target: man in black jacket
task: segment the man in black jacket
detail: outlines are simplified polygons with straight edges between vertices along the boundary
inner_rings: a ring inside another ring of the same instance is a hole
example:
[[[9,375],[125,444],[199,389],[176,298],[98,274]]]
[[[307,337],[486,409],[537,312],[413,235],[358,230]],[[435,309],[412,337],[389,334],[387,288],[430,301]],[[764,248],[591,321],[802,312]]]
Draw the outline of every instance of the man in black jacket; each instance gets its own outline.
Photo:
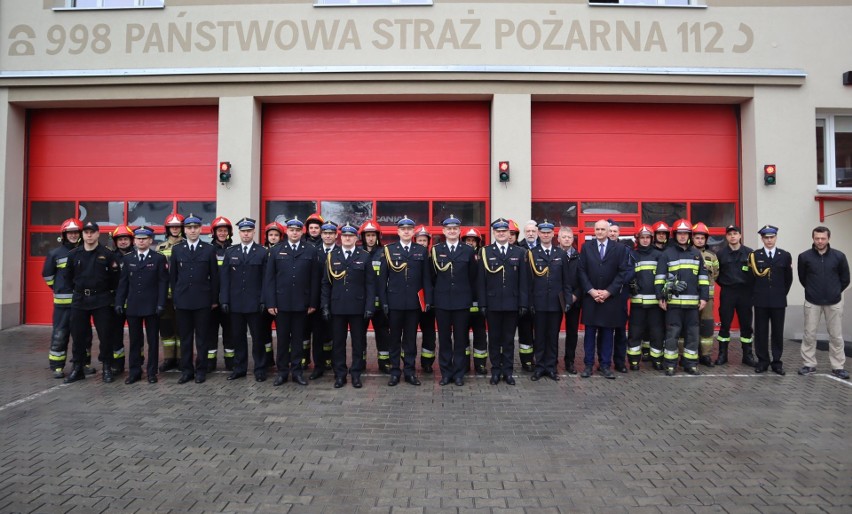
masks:
[[[755,278],[753,293],[753,302],[755,314],[755,349],[758,360],[755,372],[762,373],[768,370],[770,366],[776,374],[785,375],[782,363],[784,321],[787,303],[786,297],[792,284],[792,256],[787,252],[775,246],[778,228],[771,225],[766,225],[758,231],[764,246],[753,252],[749,258],[749,263]],[[771,328],[771,361],[770,359],[769,336]]]
[[[728,244],[723,246],[717,253],[719,272],[717,282],[720,286],[719,313],[721,326],[718,332],[719,352],[715,365],[725,365],[728,360],[727,355],[730,342],[730,329],[735,312],[740,326],[740,341],[742,345],[742,364],[753,368],[757,365],[752,353],[752,296],[753,278],[748,262],[752,249],[742,244],[741,229],[735,225],[729,225],[726,229],[726,239]]]
[[[825,316],[829,337],[829,357],[833,376],[844,379],[849,379],[849,373],[843,368],[845,363],[844,342],[842,334],[843,292],[850,284],[850,270],[846,256],[841,252],[831,248],[829,243],[831,232],[827,227],[819,226],[812,230],[813,247],[798,255],[798,271],[799,281],[805,289],[804,319],[804,332],[801,350],[804,365],[797,373],[804,375],[816,372],[816,329],[821,315]]]

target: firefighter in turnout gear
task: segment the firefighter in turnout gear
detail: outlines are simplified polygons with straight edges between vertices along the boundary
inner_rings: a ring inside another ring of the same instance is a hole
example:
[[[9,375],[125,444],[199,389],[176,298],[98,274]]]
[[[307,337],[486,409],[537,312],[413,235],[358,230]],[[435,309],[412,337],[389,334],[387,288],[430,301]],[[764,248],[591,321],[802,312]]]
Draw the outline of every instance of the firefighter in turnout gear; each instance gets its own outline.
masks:
[[[689,244],[692,226],[688,220],[680,219],[674,225],[675,242],[663,251],[657,263],[655,282],[660,307],[665,310],[666,330],[664,357],[665,372],[667,376],[674,376],[678,360],[678,339],[681,333],[685,332],[684,343],[683,368],[686,372],[693,375],[701,374],[697,369],[699,342],[699,315],[709,299],[709,283],[700,252]]]
[[[120,374],[124,372],[125,366],[124,329],[127,315],[116,312],[113,318],[114,322],[114,333],[113,340],[114,344],[113,355],[113,370],[114,374]],[[120,225],[114,229],[111,235],[113,240],[116,259],[120,266],[123,266],[123,260],[125,256],[134,252],[133,239],[134,235],[132,229],[126,225]]]
[[[373,311],[372,323],[375,337],[379,372],[390,373],[389,332],[389,324],[387,316],[379,307],[379,298],[376,296]],[[369,219],[359,229],[362,247],[369,255],[376,281],[378,281],[383,253],[383,246],[381,240],[381,236],[378,225]],[[365,341],[368,324],[365,323]]]
[[[664,313],[658,304],[655,283],[656,267],[662,252],[653,245],[653,230],[647,225],[641,225],[635,235],[636,245],[633,251],[634,269],[635,274],[629,285],[631,309],[630,313],[627,356],[631,370],[638,370],[642,354],[642,341],[649,341],[649,350],[655,369],[662,370],[664,330]]]
[[[713,348],[713,339],[715,327],[714,310],[715,282],[719,273],[719,266],[716,254],[707,247],[707,240],[709,236],[709,230],[705,223],[699,222],[693,226],[692,238],[693,246],[701,253],[709,283],[709,299],[704,309],[701,310],[700,321],[700,330],[699,363],[708,367],[714,367],[712,358]]]
[[[653,244],[658,250],[663,251],[666,249],[669,241],[669,236],[671,229],[665,222],[661,220],[652,225],[653,237]]]
[[[727,364],[728,358],[728,348],[731,340],[730,330],[735,312],[740,326],[740,341],[742,345],[742,364],[754,368],[757,363],[753,356],[752,345],[752,306],[752,300],[754,277],[749,266],[748,259],[753,250],[741,244],[741,229],[735,225],[731,225],[726,228],[726,243],[717,253],[719,268],[718,282],[720,286],[720,298],[719,313],[721,325],[717,337],[719,344],[719,352],[715,365]]]
[[[322,335],[322,330],[318,328],[323,322],[321,312],[315,311],[307,317],[305,324],[305,332],[302,343],[303,347],[301,368],[306,371],[310,366],[313,359],[315,364],[314,370],[323,370],[324,366],[320,363],[319,367],[314,359],[315,351],[312,351],[312,342],[317,339],[318,335]],[[317,248],[323,245],[322,236],[322,227],[325,223],[325,219],[318,212],[314,212],[305,219],[304,226],[304,234],[302,240],[306,245]]]
[[[65,274],[69,252],[80,245],[82,222],[75,218],[68,218],[60,225],[60,246],[50,251],[45,260],[42,276],[45,282],[53,291],[53,324],[49,354],[49,365],[53,373],[54,378],[61,379],[65,377],[64,368],[67,358],[67,351],[70,338],[70,329],[71,307],[73,289]],[[86,346],[90,360],[91,335]],[[85,369],[95,371],[88,364],[87,359]]]
[[[231,325],[231,317],[226,313],[222,312],[222,307],[220,306],[212,310],[210,318],[210,327],[208,332],[207,351],[207,370],[212,373],[216,370],[219,341],[219,331],[221,327],[225,369],[232,372],[235,353]],[[212,243],[215,251],[219,269],[223,266],[226,250],[232,246],[233,226],[228,218],[220,216],[211,221]]]
[[[475,300],[470,310],[470,326],[473,336],[473,360],[475,373],[478,375],[487,375],[488,342],[487,338],[485,314],[480,310],[479,302]],[[478,263],[481,257],[479,250],[483,245],[483,240],[482,236],[478,230],[473,227],[464,232],[462,239],[464,243],[474,249],[475,257]],[[469,362],[470,348],[467,348],[466,353]]]
[[[433,372],[432,367],[435,359],[436,351],[436,327],[435,312],[425,301],[425,297],[421,297],[421,304],[424,310],[421,313],[419,324],[422,339],[421,344],[420,362],[422,371],[428,374]],[[423,224],[415,228],[415,242],[425,247],[427,251],[431,251],[431,235]],[[435,280],[431,276],[430,280]]]
[[[178,368],[179,348],[179,339],[177,332],[175,313],[171,287],[169,288],[166,302],[163,313],[160,317],[159,324],[163,361],[159,369],[160,373]],[[178,213],[171,213],[166,219],[164,224],[166,233],[166,240],[156,247],[156,251],[161,254],[169,261],[174,247],[184,241],[184,231],[183,227],[184,217]]]

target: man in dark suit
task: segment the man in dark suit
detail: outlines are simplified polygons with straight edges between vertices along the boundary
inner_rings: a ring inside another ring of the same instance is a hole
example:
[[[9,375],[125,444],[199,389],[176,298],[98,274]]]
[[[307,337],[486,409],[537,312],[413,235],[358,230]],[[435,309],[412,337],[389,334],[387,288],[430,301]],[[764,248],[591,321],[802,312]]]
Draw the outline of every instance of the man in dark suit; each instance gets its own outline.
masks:
[[[319,289],[320,267],[316,257],[316,248],[302,240],[303,222],[295,217],[286,222],[287,239],[270,249],[265,272],[263,295],[264,301],[269,313],[276,317],[278,339],[277,346],[277,375],[273,385],[278,386],[286,383],[291,372],[295,382],[301,385],[307,384],[303,377],[302,359],[304,334],[307,316],[315,312],[319,303]]]
[[[218,306],[219,275],[216,253],[212,245],[199,239],[202,221],[200,217],[191,214],[184,219],[185,240],[172,249],[169,266],[170,284],[172,291],[180,340],[181,360],[181,376],[177,383],[183,384],[195,378],[196,384],[205,382],[208,362],[207,353],[208,334],[212,310]],[[193,341],[198,358],[193,364]]]
[[[585,325],[584,350],[584,360],[585,368],[581,375],[585,379],[592,375],[595,355],[597,334],[601,332],[600,371],[608,380],[616,377],[610,369],[612,362],[614,331],[618,327],[623,327],[626,322],[621,293],[630,270],[627,246],[608,240],[609,224],[608,220],[600,220],[595,223],[595,239],[586,242],[582,248],[579,263],[579,282],[583,291],[582,321]]]
[[[366,326],[374,313],[376,293],[376,276],[369,253],[355,245],[359,234],[357,228],[348,223],[341,227],[341,246],[331,251],[327,256],[325,272],[322,276],[321,301],[323,318],[327,321],[331,321],[333,334],[332,363],[335,375],[334,388],[341,388],[346,382],[347,371],[351,376],[353,388],[362,388],[361,375],[365,367],[366,335]],[[347,330],[352,340],[352,365],[347,370],[346,359],[346,348]]]
[[[578,282],[579,253],[573,245],[575,237],[571,227],[564,226],[559,229],[558,237],[559,245],[566,253],[566,258],[568,259],[569,275],[575,281],[571,284],[572,290],[572,306],[565,315],[565,328],[564,361],[566,372],[570,375],[577,375],[575,361],[581,308],[582,302],[577,302],[581,289]]]
[[[394,386],[398,384],[403,373],[407,383],[417,386],[421,384],[415,373],[417,328],[421,311],[419,292],[423,291],[426,306],[433,303],[433,294],[427,249],[413,242],[415,222],[404,216],[397,222],[399,241],[383,247],[378,286],[378,294],[382,308],[389,319],[390,337],[389,345],[391,377],[387,385]],[[404,362],[403,371],[400,370],[400,357],[402,353]]]
[[[118,316],[126,315],[129,335],[129,372],[124,384],[132,384],[140,380],[142,375],[143,351],[146,337],[148,345],[147,379],[149,383],[157,383],[159,343],[159,316],[163,313],[167,295],[169,280],[167,259],[161,254],[150,249],[153,239],[154,231],[144,226],[134,230],[134,251],[124,256],[119,284],[115,297],[115,309]]]
[[[459,241],[461,220],[451,215],[442,222],[445,241],[433,246],[431,254],[434,279],[434,295],[439,343],[439,365],[442,377],[439,384],[443,386],[453,382],[458,386],[462,386],[467,363],[466,350],[469,345],[469,317],[476,287],[477,265],[473,248]]]
[[[478,298],[480,310],[484,313],[487,321],[489,352],[491,363],[491,384],[496,386],[502,378],[509,385],[515,385],[513,374],[514,346],[514,335],[519,317],[527,312],[529,304],[529,270],[526,252],[518,246],[509,243],[509,221],[501,217],[491,224],[495,242],[482,249],[479,261],[481,268],[478,274]]]
[[[791,253],[776,247],[778,227],[766,225],[758,231],[764,246],[749,255],[749,265],[755,277],[753,291],[755,349],[758,361],[755,372],[762,373],[771,368],[776,374],[785,375],[782,360],[784,323],[787,304],[786,297],[793,283],[792,258]],[[770,329],[771,331],[771,357],[770,354]]]
[[[254,363],[254,374],[257,382],[265,381],[266,377],[265,349],[261,326],[262,314],[266,310],[263,302],[262,293],[265,267],[269,253],[258,244],[254,243],[256,220],[249,218],[243,218],[237,222],[240,242],[227,248],[220,271],[220,303],[222,312],[230,317],[231,339],[235,351],[232,365],[233,369],[227,380],[233,380],[245,377],[247,373],[248,353],[247,330],[251,332],[252,340],[252,355]]]
[[[307,318],[311,328],[312,340],[310,345],[314,364],[314,367],[309,377],[310,380],[316,380],[323,376],[326,370],[332,370],[331,361],[333,334],[329,323],[323,319],[320,312],[316,312]],[[321,227],[321,241],[317,246],[317,258],[320,276],[325,268],[327,256],[337,246],[338,226],[333,220],[326,220]]]

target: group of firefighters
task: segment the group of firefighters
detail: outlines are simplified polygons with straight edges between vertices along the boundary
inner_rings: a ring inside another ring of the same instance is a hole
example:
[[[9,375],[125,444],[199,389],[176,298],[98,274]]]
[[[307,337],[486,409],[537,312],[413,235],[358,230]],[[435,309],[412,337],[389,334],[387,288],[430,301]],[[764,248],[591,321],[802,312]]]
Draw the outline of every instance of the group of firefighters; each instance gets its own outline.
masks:
[[[462,385],[471,368],[471,336],[474,373],[487,376],[490,356],[492,383],[515,384],[514,368],[516,333],[520,361],[532,380],[556,379],[559,330],[565,320],[564,366],[568,374],[578,374],[575,361],[579,322],[587,324],[583,378],[591,376],[597,353],[599,372],[608,378],[640,368],[641,360],[672,376],[680,365],[687,373],[698,374],[698,366],[726,365],[734,312],[739,318],[743,365],[784,374],[778,345],[784,327],[772,327],[772,356],[763,340],[755,360],[752,348],[752,309],[755,281],[774,280],[775,294],[785,297],[792,283],[791,259],[784,260],[774,277],[742,242],[739,227],[727,227],[727,243],[717,254],[707,248],[708,226],[679,219],[671,227],[662,221],[636,229],[635,244],[623,245],[617,223],[602,220],[596,224],[595,237],[577,250],[571,228],[556,229],[549,221],[527,223],[523,233],[515,221],[499,218],[492,223],[493,243],[486,245],[478,229],[463,230],[461,220],[451,215],[442,222],[443,241],[433,245],[429,231],[404,215],[397,223],[398,241],[384,245],[377,223],[338,225],[318,214],[265,225],[262,246],[256,242],[256,221],[246,217],[236,223],[238,241],[234,242],[234,224],[221,215],[211,222],[212,243],[200,240],[202,218],[174,213],[165,219],[166,240],[155,246],[153,228],[120,226],[111,233],[116,248],[109,250],[98,243],[100,227],[69,218],[61,226],[61,245],[48,254],[42,274],[54,293],[53,329],[49,358],[54,377],[71,383],[96,372],[91,365],[92,321],[98,334],[104,383],[125,372],[124,325],[128,325],[127,385],[141,380],[144,366],[149,384],[157,381],[158,372],[179,369],[179,383],[202,382],[217,368],[220,330],[225,367],[230,381],[247,376],[250,332],[254,378],[261,383],[274,371],[276,387],[291,379],[302,386],[332,371],[335,389],[348,383],[362,388],[368,325],[373,323],[379,370],[390,375],[388,385],[422,384],[416,374],[417,332],[421,332],[420,370],[432,374],[437,349],[441,385]],[[722,287],[717,357],[713,360],[714,312],[714,281]],[[69,336],[72,341],[72,366],[67,378],[64,372]],[[775,227],[765,226],[760,235],[778,233]],[[351,341],[351,357],[347,364],[347,336]],[[273,326],[277,331],[277,346],[273,348]]]

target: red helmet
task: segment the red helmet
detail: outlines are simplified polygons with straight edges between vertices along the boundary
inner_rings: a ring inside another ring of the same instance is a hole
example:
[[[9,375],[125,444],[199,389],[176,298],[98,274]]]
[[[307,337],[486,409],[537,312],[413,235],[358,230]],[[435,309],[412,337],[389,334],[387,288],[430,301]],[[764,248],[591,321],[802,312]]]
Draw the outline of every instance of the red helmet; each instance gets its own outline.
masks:
[[[113,241],[117,241],[118,237],[128,237],[132,239],[134,236],[132,229],[126,225],[120,225],[114,229],[112,233],[112,237]]]
[[[483,240],[480,232],[475,228],[470,228],[462,234],[462,240],[472,237],[477,239],[477,245],[482,247]]]
[[[172,226],[183,227],[184,221],[184,216],[178,213],[174,212],[167,216],[163,226],[169,227]]]
[[[672,227],[672,233],[684,232],[691,233],[692,231],[692,224],[687,220],[682,218],[676,221],[675,222]]]
[[[709,230],[707,226],[702,222],[697,222],[692,228],[692,233],[695,234],[702,234],[706,236],[709,236]]]
[[[510,233],[514,233],[518,234],[520,233],[520,229],[518,225],[514,220],[510,219],[508,221],[509,225],[509,229]]]
[[[363,234],[366,232],[374,232],[379,233],[380,231],[377,225],[371,220],[367,220],[361,225],[359,229],[359,233]]]
[[[268,234],[269,231],[275,230],[279,232],[282,236],[286,231],[285,228],[279,223],[276,221],[274,221],[265,226],[264,233],[264,234]]]
[[[215,234],[215,230],[220,227],[225,227],[228,229],[228,233],[229,237],[233,235],[233,227],[231,221],[227,218],[223,216],[216,217],[211,223],[211,229]]]
[[[654,230],[649,226],[645,224],[641,224],[643,225],[639,226],[634,236],[638,239],[641,235],[648,235],[652,237],[653,237]]]
[[[306,227],[313,223],[317,224],[321,226],[325,223],[324,219],[319,213],[315,212],[306,219],[304,223]]]
[[[671,229],[670,228],[665,222],[661,220],[652,225],[652,231],[655,233],[660,232],[664,232],[668,233]]]
[[[67,232],[81,232],[83,224],[80,219],[74,218],[71,218],[64,220],[60,227],[60,232],[63,234]]]
[[[415,228],[414,237],[425,236],[431,240],[431,235],[426,228],[425,225],[421,225]]]

